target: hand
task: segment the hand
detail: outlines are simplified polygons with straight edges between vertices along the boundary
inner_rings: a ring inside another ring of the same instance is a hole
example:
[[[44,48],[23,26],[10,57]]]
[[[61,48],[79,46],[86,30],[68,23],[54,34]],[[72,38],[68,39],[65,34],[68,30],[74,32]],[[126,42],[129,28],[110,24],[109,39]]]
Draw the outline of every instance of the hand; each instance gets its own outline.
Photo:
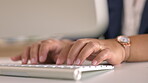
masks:
[[[69,40],[61,40],[47,39],[49,40],[45,40],[40,42],[35,43],[32,45],[26,48],[22,54],[18,56],[15,56],[11,58],[13,61],[17,61],[21,60],[22,62],[22,64],[27,64],[30,59],[31,63],[32,64],[47,63],[45,64],[50,63],[55,63],[59,54],[60,54],[61,50],[63,50],[65,47],[66,45],[66,47],[70,46],[72,42]]]
[[[104,61],[105,60],[109,63],[113,65],[119,64],[124,60],[125,56],[125,51],[123,47],[114,39],[103,40],[95,39],[80,39],[76,41],[75,41],[71,47],[63,49],[62,52],[62,54],[58,56],[58,58],[56,64],[63,64],[65,61],[66,59],[67,64],[70,65],[74,64],[79,65],[83,64],[83,62],[87,59],[92,61],[92,65],[97,65]]]

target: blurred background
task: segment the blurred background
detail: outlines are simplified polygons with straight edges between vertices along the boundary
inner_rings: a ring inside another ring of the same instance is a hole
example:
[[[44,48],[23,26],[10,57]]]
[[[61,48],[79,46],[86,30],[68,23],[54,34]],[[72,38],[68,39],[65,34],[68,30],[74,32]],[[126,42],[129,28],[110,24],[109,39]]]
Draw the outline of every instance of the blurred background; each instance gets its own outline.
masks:
[[[1,57],[6,56],[12,56],[20,54],[25,47],[37,41],[46,39],[51,38],[55,38],[59,39],[63,37],[67,37],[69,38],[71,37],[76,38],[81,37],[79,38],[86,37],[97,37],[102,34],[105,30],[108,22],[108,13],[106,4],[106,0],[0,0],[0,55]]]

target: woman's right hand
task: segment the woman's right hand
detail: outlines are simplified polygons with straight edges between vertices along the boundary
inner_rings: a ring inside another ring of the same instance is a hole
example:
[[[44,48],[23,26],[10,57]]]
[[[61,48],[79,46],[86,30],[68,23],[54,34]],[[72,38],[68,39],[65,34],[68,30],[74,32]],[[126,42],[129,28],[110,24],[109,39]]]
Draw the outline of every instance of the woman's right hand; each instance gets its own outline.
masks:
[[[23,53],[17,56],[12,57],[10,58],[14,61],[20,61],[21,59],[22,63],[23,64],[27,64],[30,59],[31,64],[47,64],[56,63],[58,55],[62,54],[64,52],[60,52],[63,50],[61,49],[70,48],[72,44],[72,41],[68,40],[61,40],[49,39],[47,40],[46,40],[32,44],[32,45],[27,47],[23,52]]]

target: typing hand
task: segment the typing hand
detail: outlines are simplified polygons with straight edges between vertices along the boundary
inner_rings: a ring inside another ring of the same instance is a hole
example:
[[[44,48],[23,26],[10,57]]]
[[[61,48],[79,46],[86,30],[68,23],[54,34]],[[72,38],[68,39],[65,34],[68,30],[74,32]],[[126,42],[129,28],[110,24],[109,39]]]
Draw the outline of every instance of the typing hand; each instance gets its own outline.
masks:
[[[104,61],[105,60],[109,63],[113,65],[120,64],[125,58],[125,51],[123,47],[118,43],[117,42],[115,39],[104,40],[94,39],[80,39],[76,41],[75,41],[71,47],[68,47],[62,50],[62,54],[58,56],[58,58],[56,64],[64,64],[62,63],[67,62],[68,65],[73,65],[71,64],[79,65],[83,64],[83,62],[87,59],[92,61],[92,65],[97,65]]]
[[[76,64],[74,65],[79,65],[83,64],[83,62],[87,59],[91,61],[92,61],[92,65],[97,65],[104,61],[105,60],[109,63],[114,65],[119,64],[124,60],[125,56],[125,51],[123,47],[113,39],[106,40],[92,39],[80,39],[74,42],[73,42],[69,40],[56,40],[50,39],[48,40],[43,41],[36,43],[35,43],[27,48],[25,50],[22,54],[18,56],[12,57],[12,60],[15,61],[21,60],[23,64],[27,64],[29,59],[31,62],[31,64],[45,63],[49,63],[64,64],[65,62],[69,65]]]
[[[66,47],[71,45],[71,41],[69,40],[61,40],[47,39],[49,40],[45,40],[40,42],[35,43],[32,45],[27,47],[21,55],[12,57],[10,58],[14,61],[18,61],[21,60],[22,62],[22,64],[27,64],[30,59],[31,63],[32,64],[47,63],[45,64],[50,63],[55,63],[59,54],[61,53],[61,50],[65,48],[66,45]]]

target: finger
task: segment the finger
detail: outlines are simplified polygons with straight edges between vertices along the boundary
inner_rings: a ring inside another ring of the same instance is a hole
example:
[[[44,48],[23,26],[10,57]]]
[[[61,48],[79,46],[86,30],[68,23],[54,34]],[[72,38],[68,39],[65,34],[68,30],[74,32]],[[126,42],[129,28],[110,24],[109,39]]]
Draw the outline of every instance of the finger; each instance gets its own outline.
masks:
[[[63,49],[58,56],[58,58],[56,62],[56,64],[61,65],[59,64],[63,64],[66,60],[70,49],[72,45],[73,44],[67,44]],[[70,62],[69,65],[71,64]]]
[[[104,61],[105,60],[109,59],[111,57],[110,50],[109,49],[105,49],[103,50],[96,56],[92,62],[92,65],[97,65]]]
[[[27,64],[29,59],[30,53],[30,46],[26,48],[22,54],[21,58],[22,60],[22,64]]]
[[[48,54],[50,51],[54,51],[56,48],[56,41],[51,40],[49,41],[44,42],[40,45],[39,54],[39,62],[44,63],[46,61]]]
[[[74,62],[74,61],[79,54],[80,52],[86,44],[87,42],[88,41],[81,40],[77,40],[72,47],[69,52],[67,59],[67,64],[73,64]]]
[[[17,55],[19,56],[15,56],[11,57],[12,62],[13,61],[17,61],[21,60],[21,55]]]
[[[82,49],[77,58],[74,64],[79,65],[81,65],[84,61],[85,59],[86,61],[86,57],[87,58],[94,53],[99,52],[100,47],[99,44],[92,42],[88,42],[84,48]]]
[[[39,52],[40,43],[35,43],[35,45],[34,43],[30,49],[30,56],[31,64],[38,64],[38,60]]]

